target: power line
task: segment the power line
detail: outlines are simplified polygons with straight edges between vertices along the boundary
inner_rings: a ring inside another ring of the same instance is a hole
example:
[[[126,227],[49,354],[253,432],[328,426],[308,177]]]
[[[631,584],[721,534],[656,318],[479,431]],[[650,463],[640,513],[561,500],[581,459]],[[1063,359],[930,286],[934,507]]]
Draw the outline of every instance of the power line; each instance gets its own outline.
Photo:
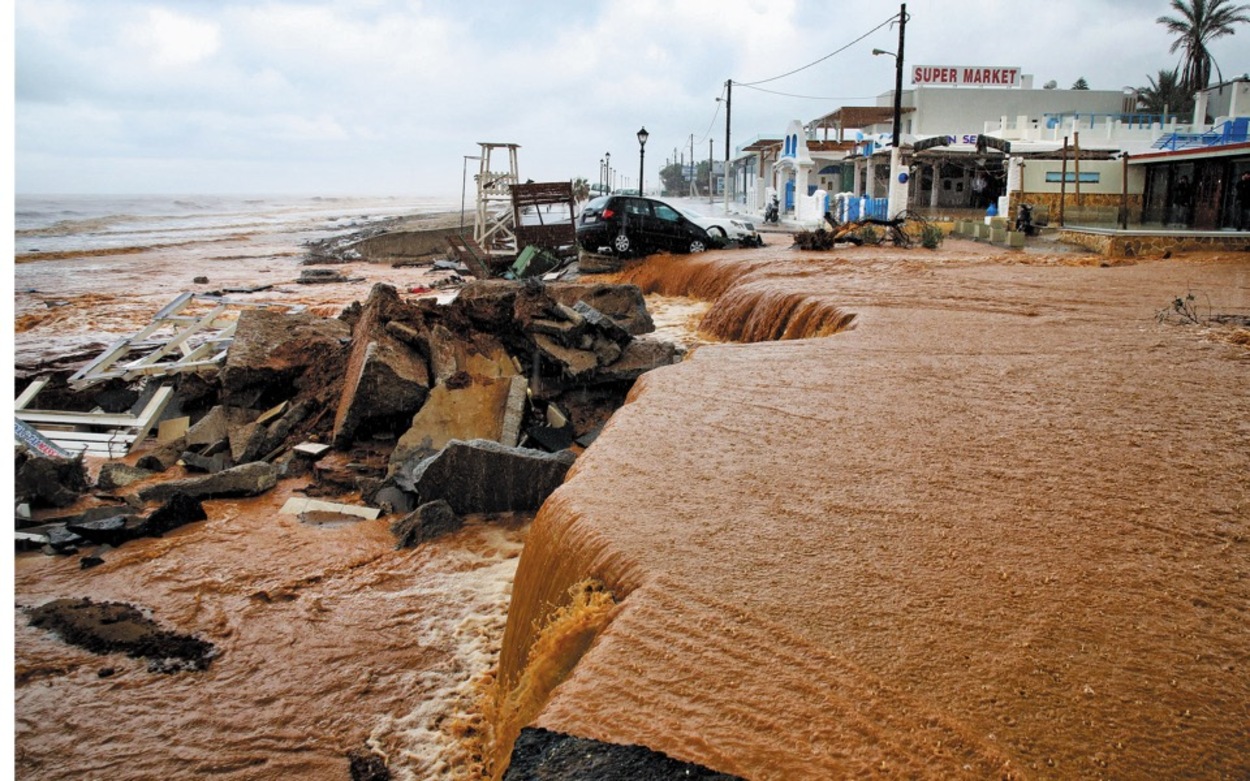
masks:
[[[793,98],[817,100],[832,101],[871,100],[877,96],[820,96],[800,95],[761,88],[734,82],[738,86],[745,86],[757,91],[770,94]]]
[[[899,14],[894,14],[888,19],[849,43],[817,60],[783,74],[766,79],[747,83],[741,82],[734,82],[741,86],[749,87],[781,79],[794,74],[818,64],[848,49],[879,30],[889,25],[899,18]]]
[[[701,143],[710,137],[711,129],[716,120],[719,115],[719,112],[725,93],[723,88],[721,95],[716,98],[716,108],[707,128],[698,143]]]

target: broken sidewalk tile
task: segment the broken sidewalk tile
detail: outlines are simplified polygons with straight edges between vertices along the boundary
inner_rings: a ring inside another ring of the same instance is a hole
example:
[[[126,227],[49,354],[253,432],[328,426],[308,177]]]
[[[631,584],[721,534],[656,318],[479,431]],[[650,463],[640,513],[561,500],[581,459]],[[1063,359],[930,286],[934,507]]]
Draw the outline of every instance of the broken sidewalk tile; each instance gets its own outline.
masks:
[[[329,445],[323,443],[311,442],[304,442],[293,447],[292,450],[300,455],[313,458],[318,458],[330,449]]]
[[[157,442],[163,444],[177,439],[185,435],[189,428],[190,418],[187,416],[161,421],[158,425]]]
[[[255,421],[257,423],[263,424],[283,413],[289,405],[289,401],[284,401],[267,410],[257,417]]]
[[[378,518],[381,514],[381,509],[329,502],[308,498],[292,497],[280,508],[279,513],[286,514],[298,515],[308,512],[328,512],[357,517],[364,519],[371,520]]]

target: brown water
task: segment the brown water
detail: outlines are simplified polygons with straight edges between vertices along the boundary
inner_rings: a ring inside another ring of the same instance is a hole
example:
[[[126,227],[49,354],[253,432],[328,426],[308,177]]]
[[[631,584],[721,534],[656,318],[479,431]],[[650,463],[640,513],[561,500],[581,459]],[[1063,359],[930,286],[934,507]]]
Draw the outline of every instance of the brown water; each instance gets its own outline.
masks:
[[[317,527],[275,512],[294,487],[285,483],[273,495],[251,500],[205,502],[210,520],[185,527],[161,539],[135,541],[103,554],[106,564],[82,571],[76,558],[23,554],[16,561],[16,727],[18,776],[24,779],[99,778],[348,778],[346,752],[367,744],[390,759],[397,779],[469,778],[473,763],[462,737],[473,721],[476,695],[497,654],[512,577],[526,527],[524,517],[488,525],[478,521],[453,535],[414,550],[396,551],[385,520]],[[146,662],[118,655],[96,656],[29,626],[21,609],[66,596],[129,602],[150,609],[158,624],[211,641],[221,652],[206,672],[147,673]],[[117,671],[110,678],[97,675],[106,666]]]
[[[385,520],[316,528],[275,512],[298,483],[256,500],[206,502],[210,520],[103,554],[107,564],[84,572],[75,558],[16,557],[16,604],[82,596],[141,604],[165,627],[207,639],[222,651],[206,673],[149,674],[143,661],[81,652],[15,618],[17,775],[22,778],[347,778],[347,751],[367,744],[387,756],[397,779],[476,778],[480,732],[496,736],[495,772],[513,732],[528,723],[612,742],[637,743],[748,778],[831,778],[872,771],[913,776],[1246,777],[1247,764],[1250,448],[1247,350],[1228,331],[1158,325],[1152,315],[1187,288],[1202,292],[1216,311],[1250,310],[1250,264],[1244,256],[1208,256],[1099,269],[1097,259],[998,254],[963,241],[937,252],[858,249],[808,256],[779,247],[654,260],[629,276],[650,291],[669,331],[700,318],[711,327],[686,363],[647,375],[528,533],[524,518],[499,526],[479,522],[417,551],[395,551]],[[189,271],[152,264],[123,284],[74,282],[62,324],[36,324],[18,337],[33,350],[62,332],[90,336],[97,321],[129,332],[177,292]],[[281,293],[333,311],[368,292],[367,285],[291,287]],[[503,647],[497,702],[477,700]],[[211,278],[264,281],[224,261]],[[361,273],[389,281],[412,271],[358,264]],[[705,344],[726,333],[781,342]],[[516,598],[503,628],[514,570]]]
[[[524,723],[614,743],[635,743],[749,779],[820,779],[877,774],[913,777],[1245,778],[1250,774],[1250,400],[1245,332],[1159,324],[1153,315],[1191,289],[1216,312],[1250,314],[1250,257],[1208,256],[1103,267],[1095,257],[992,256],[978,245],[950,241],[941,253],[857,249],[816,256],[772,249],[750,256],[723,253],[653,263],[629,276],[648,289],[672,293],[716,290],[704,325],[788,317],[809,308],[854,315],[851,328],[831,338],[698,347],[690,361],[649,374],[535,521],[520,562],[503,650],[499,692],[550,691],[533,718],[499,725],[498,775],[509,738]],[[534,634],[573,584],[588,578],[601,582],[619,603],[590,648],[556,649],[579,660],[557,686],[533,687],[532,678],[560,668]],[[742,334],[796,335],[778,323]]]

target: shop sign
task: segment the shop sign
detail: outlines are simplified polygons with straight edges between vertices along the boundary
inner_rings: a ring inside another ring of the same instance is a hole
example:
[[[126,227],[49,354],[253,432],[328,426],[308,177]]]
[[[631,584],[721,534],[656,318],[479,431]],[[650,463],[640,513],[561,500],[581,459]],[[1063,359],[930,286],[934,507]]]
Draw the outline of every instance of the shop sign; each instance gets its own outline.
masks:
[[[940,66],[918,65],[912,68],[912,83],[918,85],[1017,87],[1020,85],[1021,67],[985,66]]]

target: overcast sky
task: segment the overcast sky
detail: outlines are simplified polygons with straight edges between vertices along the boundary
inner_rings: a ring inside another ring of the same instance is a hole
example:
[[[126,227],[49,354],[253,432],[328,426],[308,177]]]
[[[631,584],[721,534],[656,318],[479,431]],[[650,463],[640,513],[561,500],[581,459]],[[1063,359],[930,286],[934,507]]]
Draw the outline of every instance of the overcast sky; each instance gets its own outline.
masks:
[[[603,152],[610,152],[619,177],[638,178],[638,128],[651,132],[646,152],[648,182],[679,146],[705,160],[712,137],[717,159],[724,155],[724,81],[757,82],[802,67],[854,41],[898,13],[898,4],[816,0],[515,0],[17,0],[15,8],[15,176],[17,193],[459,194],[465,155],[477,155],[479,141],[518,143],[520,176],[544,182],[582,176],[594,181]],[[984,0],[910,0],[904,45],[907,64],[1019,66],[1040,85],[1053,79],[1064,89],[1083,76],[1094,90],[1145,85],[1147,77],[1178,62],[1157,16],[1170,12],[1166,0],[1049,0],[1045,4]],[[759,86],[787,96],[734,85],[731,137],[735,147],[757,136],[779,137],[790,119],[810,120],[844,105],[870,105],[893,86],[894,58],[870,55],[873,48],[896,50],[898,27],[887,26],[813,67]],[[1212,47],[1225,78],[1250,71],[1250,27]]]

